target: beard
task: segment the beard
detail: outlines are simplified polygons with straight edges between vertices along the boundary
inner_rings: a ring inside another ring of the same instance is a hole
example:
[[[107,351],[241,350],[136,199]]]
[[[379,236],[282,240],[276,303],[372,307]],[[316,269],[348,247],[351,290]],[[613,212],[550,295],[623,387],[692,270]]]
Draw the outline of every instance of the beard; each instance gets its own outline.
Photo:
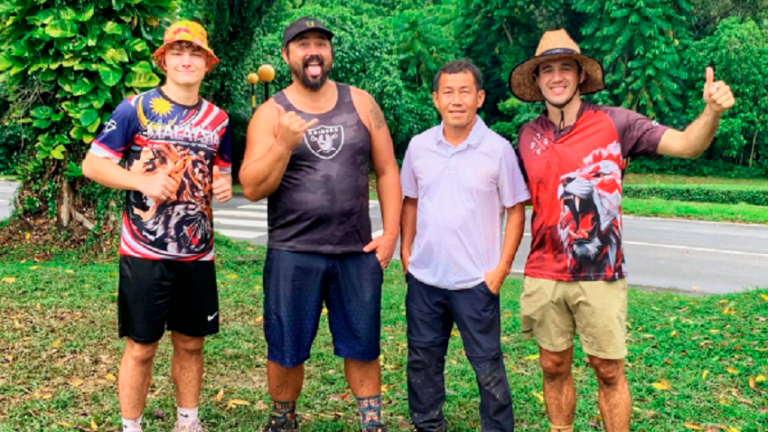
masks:
[[[322,57],[317,55],[306,57],[300,64],[292,63],[290,64],[290,68],[293,75],[298,78],[298,82],[305,88],[311,91],[318,91],[326,82],[332,66],[332,60],[326,65]],[[318,63],[321,69],[320,75],[316,77],[311,77],[306,70],[309,63]]]

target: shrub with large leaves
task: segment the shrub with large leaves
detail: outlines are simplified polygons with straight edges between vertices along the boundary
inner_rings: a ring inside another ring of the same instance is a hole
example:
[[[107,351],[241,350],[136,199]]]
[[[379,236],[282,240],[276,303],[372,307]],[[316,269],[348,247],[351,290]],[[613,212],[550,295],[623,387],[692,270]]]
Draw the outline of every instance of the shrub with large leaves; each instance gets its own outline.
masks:
[[[176,8],[172,0],[72,0],[68,1],[36,0],[4,0],[0,5],[0,60],[0,79],[5,87],[5,96],[10,104],[9,113],[3,121],[8,125],[26,125],[34,143],[22,156],[16,171],[22,177],[24,191],[32,191],[21,204],[20,209],[29,212],[44,210],[66,225],[72,217],[84,221],[77,209],[87,210],[106,200],[101,199],[109,193],[103,189],[88,186],[76,197],[71,191],[83,185],[79,164],[101,125],[124,97],[158,85],[161,80],[154,70],[150,58],[151,53],[162,41],[161,20]]]

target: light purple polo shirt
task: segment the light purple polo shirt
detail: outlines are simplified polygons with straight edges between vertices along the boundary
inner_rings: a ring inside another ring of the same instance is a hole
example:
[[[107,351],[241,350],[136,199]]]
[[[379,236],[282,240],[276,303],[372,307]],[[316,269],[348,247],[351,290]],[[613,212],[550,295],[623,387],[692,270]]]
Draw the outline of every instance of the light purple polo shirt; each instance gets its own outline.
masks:
[[[403,193],[406,197],[418,199],[416,233],[409,262],[409,272],[422,283],[442,288],[455,290],[471,288],[484,281],[484,274],[497,266],[501,254],[504,210],[530,198],[513,148],[508,141],[488,128],[478,115],[476,123],[466,141],[455,148],[444,139],[442,124],[426,131],[411,140],[402,165],[401,178]]]

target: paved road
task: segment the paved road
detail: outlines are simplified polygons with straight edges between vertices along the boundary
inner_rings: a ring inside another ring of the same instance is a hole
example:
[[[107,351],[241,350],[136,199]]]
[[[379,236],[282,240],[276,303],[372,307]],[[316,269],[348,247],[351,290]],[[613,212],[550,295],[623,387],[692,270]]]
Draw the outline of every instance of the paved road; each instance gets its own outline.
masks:
[[[628,263],[630,284],[688,291],[696,290],[707,293],[723,293],[740,291],[751,288],[768,286],[768,227],[764,226],[688,221],[624,216],[624,233],[625,255]],[[267,234],[266,201],[252,203],[241,197],[236,197],[228,203],[214,205],[215,225],[217,231],[231,238],[251,241],[256,244],[266,244]],[[530,241],[528,221],[525,236],[512,269],[514,275],[521,276]],[[374,235],[382,229],[379,202],[372,201],[370,206]]]
[[[629,270],[629,282],[635,285],[691,291],[694,287],[702,293],[723,293],[768,286],[768,227],[764,226],[687,221],[624,216],[624,233],[625,253]],[[227,204],[214,204],[215,226],[217,231],[231,238],[250,241],[256,244],[267,244],[267,215],[266,202],[251,203],[242,197],[236,197]],[[13,191],[17,184],[0,180],[0,220],[9,216]],[[512,268],[514,276],[521,276],[530,241],[527,223],[525,236]],[[373,200],[370,205],[374,235],[378,235],[382,228],[379,203]]]

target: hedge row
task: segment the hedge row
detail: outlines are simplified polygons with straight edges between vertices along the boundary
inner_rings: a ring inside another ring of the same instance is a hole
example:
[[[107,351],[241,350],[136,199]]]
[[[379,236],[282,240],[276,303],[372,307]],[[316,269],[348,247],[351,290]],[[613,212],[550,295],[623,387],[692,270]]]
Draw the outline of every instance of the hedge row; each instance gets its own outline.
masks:
[[[668,185],[661,184],[657,185],[624,185],[623,190],[624,197],[639,198],[658,198],[667,200],[729,204],[744,203],[762,206],[768,206],[768,187],[748,185],[712,185],[682,184]]]

